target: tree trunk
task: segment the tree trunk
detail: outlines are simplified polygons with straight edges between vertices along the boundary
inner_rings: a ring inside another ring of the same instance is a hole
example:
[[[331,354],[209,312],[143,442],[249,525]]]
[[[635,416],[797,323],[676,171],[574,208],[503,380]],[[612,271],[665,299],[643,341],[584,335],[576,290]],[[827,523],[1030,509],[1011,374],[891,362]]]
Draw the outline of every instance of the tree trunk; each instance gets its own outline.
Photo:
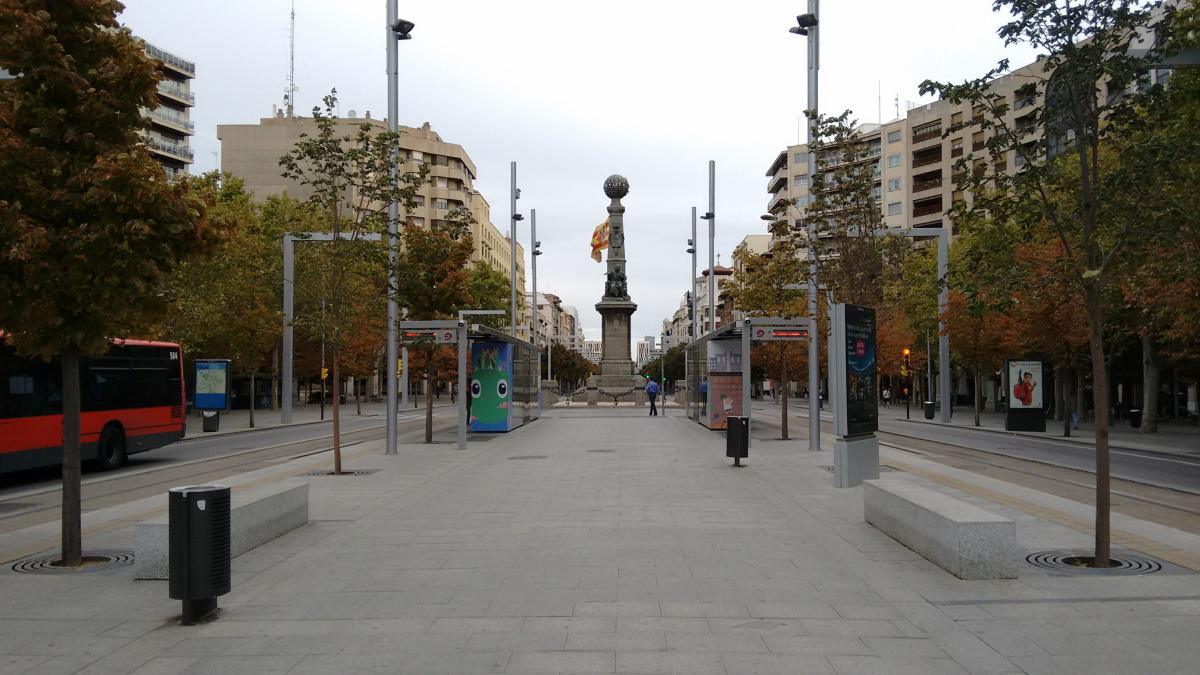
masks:
[[[1077,413],[1081,422],[1086,419],[1086,402],[1085,398],[1086,378],[1084,369],[1081,367],[1075,369],[1075,404],[1074,409]]]
[[[355,393],[356,407],[357,409],[356,414],[361,416],[362,412],[361,403],[361,390],[364,385],[365,387],[365,381],[361,383],[358,378],[352,378]]]
[[[1143,405],[1141,426],[1140,430],[1144,433],[1156,433],[1158,429],[1158,413],[1160,373],[1158,358],[1156,351],[1157,346],[1153,335],[1148,332],[1142,336],[1143,384]]]
[[[274,349],[272,356],[271,393],[271,411],[276,410],[280,404],[280,369],[279,362],[280,358],[279,349]]]
[[[435,374],[433,350],[429,350],[426,355],[426,391],[425,400],[426,404],[425,417],[425,444],[432,444],[433,440],[432,429],[433,414],[432,413],[432,406],[433,398],[430,389],[433,385],[433,378]]]
[[[973,388],[974,390],[974,426],[980,426],[980,416],[982,403],[981,398],[982,377],[978,371],[975,371],[974,376]]]
[[[340,396],[339,347],[336,340],[331,350],[332,358],[333,401],[332,406],[332,430],[334,465],[334,472],[337,476],[342,474],[340,439]]]
[[[249,416],[249,428],[255,428],[255,381],[256,377],[255,372],[251,372],[250,376],[249,399],[250,397]]]
[[[1057,379],[1062,380],[1062,390],[1060,398],[1063,410],[1062,421],[1063,419],[1063,437],[1071,437],[1072,410],[1071,373],[1070,369],[1065,366],[1057,366]]]
[[[63,401],[62,432],[62,500],[61,531],[62,565],[69,567],[79,567],[82,561],[81,522],[81,458],[80,435],[81,412],[80,353],[77,347],[68,347],[61,354]]]
[[[1054,410],[1054,420],[1061,421],[1064,417],[1065,382],[1064,373],[1065,368],[1060,365],[1056,365],[1054,369],[1054,400],[1053,404]]]
[[[784,384],[782,395],[781,416],[781,422],[782,440],[789,440],[788,418],[787,391],[788,374],[786,353],[783,345],[787,343],[780,341],[781,373],[781,379]]]
[[[1087,285],[1085,293],[1089,332],[1089,342],[1092,364],[1093,386],[1093,399],[1095,422],[1096,492],[1094,567],[1108,568],[1110,559],[1110,485],[1109,462],[1109,387],[1103,341],[1103,311],[1098,283],[1092,282]]]

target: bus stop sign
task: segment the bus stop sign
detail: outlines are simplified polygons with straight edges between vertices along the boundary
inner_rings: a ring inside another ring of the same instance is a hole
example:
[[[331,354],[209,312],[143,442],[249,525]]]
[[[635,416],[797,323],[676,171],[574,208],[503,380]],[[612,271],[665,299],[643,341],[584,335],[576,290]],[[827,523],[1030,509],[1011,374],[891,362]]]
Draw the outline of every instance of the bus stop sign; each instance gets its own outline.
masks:
[[[402,335],[402,340],[405,344],[409,344],[423,342],[433,342],[439,344],[455,344],[458,342],[457,333],[457,329],[447,328],[448,329],[428,330],[405,330]]]
[[[754,326],[752,340],[759,341],[800,340],[806,340],[808,337],[808,331],[803,329],[788,327]]]

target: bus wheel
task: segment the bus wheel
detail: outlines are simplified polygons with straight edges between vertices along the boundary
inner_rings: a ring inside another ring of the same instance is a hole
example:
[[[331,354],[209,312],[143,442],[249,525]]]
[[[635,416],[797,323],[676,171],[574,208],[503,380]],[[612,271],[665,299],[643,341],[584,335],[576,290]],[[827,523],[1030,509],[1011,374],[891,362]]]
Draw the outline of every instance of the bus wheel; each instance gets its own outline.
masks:
[[[100,470],[109,470],[118,468],[125,464],[126,457],[125,440],[122,432],[118,427],[111,425],[104,428],[98,443],[98,453],[97,462]]]

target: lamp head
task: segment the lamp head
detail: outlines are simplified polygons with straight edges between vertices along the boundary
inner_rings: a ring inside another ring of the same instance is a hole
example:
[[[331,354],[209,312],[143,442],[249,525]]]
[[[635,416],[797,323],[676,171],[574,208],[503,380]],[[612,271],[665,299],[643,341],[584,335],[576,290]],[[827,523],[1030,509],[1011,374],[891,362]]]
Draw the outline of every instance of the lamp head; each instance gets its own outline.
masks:
[[[815,27],[819,24],[816,15],[811,13],[806,13],[797,16],[797,21],[799,28],[804,29]]]
[[[391,25],[391,29],[395,35],[397,40],[407,40],[412,38],[410,34],[416,25],[412,22],[404,19],[399,19]]]
[[[518,213],[516,213],[512,215],[512,220],[517,221],[522,221],[523,219],[523,215]]]
[[[901,353],[905,356],[909,356],[911,352],[912,351],[908,348],[904,348]]]

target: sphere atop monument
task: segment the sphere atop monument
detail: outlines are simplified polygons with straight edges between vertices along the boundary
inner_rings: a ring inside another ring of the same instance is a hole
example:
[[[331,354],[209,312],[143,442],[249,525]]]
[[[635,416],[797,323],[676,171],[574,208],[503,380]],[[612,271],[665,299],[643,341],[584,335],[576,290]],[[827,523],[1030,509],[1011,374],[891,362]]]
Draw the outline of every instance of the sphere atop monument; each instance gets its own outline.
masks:
[[[604,183],[604,193],[611,199],[620,199],[627,195],[629,191],[629,184],[626,178],[618,174],[613,174],[606,179]]]

